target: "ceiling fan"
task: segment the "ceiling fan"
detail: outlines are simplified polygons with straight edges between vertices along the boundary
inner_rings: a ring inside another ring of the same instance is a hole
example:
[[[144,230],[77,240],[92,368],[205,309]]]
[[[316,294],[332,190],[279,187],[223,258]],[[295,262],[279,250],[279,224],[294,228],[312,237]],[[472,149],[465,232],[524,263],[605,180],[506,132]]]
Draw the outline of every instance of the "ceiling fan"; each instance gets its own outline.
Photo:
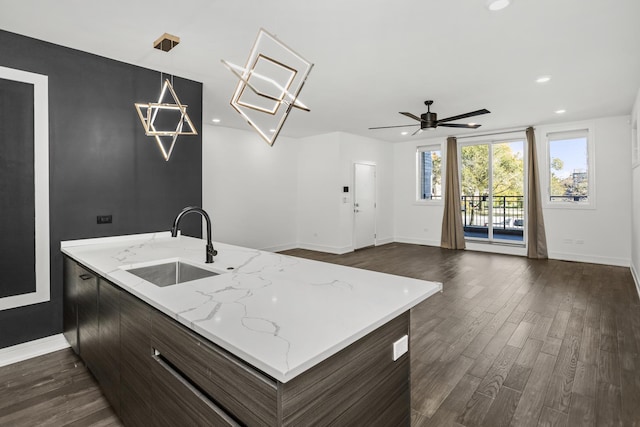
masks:
[[[420,115],[420,117],[408,112],[400,112],[400,114],[404,115],[420,122],[420,128],[415,131],[412,135],[414,135],[426,129],[434,129],[439,126],[444,127],[476,129],[482,125],[475,123],[462,124],[448,123],[448,122],[490,113],[490,111],[486,109],[482,109],[459,115],[438,120],[436,112],[430,112],[430,107],[433,103],[432,99],[424,102],[428,109],[426,113]],[[393,126],[373,127],[369,128],[370,130],[415,126],[415,125],[401,125]]]

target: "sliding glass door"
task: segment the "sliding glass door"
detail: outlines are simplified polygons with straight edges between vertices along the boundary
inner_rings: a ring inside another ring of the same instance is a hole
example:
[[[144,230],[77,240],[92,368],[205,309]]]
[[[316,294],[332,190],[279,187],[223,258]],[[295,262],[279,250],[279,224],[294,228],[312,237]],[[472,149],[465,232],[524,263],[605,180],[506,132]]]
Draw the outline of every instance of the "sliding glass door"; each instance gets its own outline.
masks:
[[[524,244],[525,211],[524,160],[524,140],[501,141],[461,144],[459,150],[459,159],[461,179],[462,215],[465,237],[470,240]]]

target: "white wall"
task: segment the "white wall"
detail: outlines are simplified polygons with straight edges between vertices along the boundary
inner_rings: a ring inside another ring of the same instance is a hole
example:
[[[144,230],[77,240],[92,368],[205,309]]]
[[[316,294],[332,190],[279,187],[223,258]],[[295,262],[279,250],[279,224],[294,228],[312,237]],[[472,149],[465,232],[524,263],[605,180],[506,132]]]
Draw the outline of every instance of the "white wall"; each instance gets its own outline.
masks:
[[[299,139],[280,137],[272,148],[252,132],[205,125],[203,131],[203,206],[211,213],[214,223],[214,240],[263,249],[276,250],[298,247],[334,253],[344,253],[353,250],[353,200],[354,162],[376,163],[377,175],[377,245],[393,241],[439,246],[443,207],[441,203],[416,203],[416,150],[418,146],[436,143],[444,147],[444,138],[415,140],[395,144],[339,132]],[[550,258],[628,266],[632,263],[637,273],[640,269],[640,166],[632,170],[629,159],[631,134],[628,116],[595,119],[586,123],[593,129],[596,185],[596,209],[544,209]],[[566,124],[536,127],[540,165],[546,162],[545,135],[549,130],[568,129],[585,124]],[[348,203],[343,203],[342,186],[349,186]]]
[[[298,139],[298,165],[297,169],[298,193],[298,223],[297,234],[299,247],[333,253],[343,253],[347,251],[340,243],[340,198],[341,194],[340,153],[340,141],[338,133],[333,133]]]
[[[538,147],[538,159],[541,166],[546,164],[546,133],[558,131],[582,129],[588,126],[593,130],[596,191],[596,209],[569,209],[545,208],[544,212],[549,258],[625,266],[630,265],[631,193],[631,179],[629,155],[630,149],[630,129],[628,116],[597,119],[585,122],[536,127],[536,139]],[[545,171],[541,168],[541,175]]]
[[[631,154],[633,163],[632,176],[632,207],[631,212],[632,222],[631,245],[631,268],[640,296],[640,158],[638,158],[638,152]],[[640,90],[639,90],[633,110],[632,115],[632,124],[634,131],[632,136],[636,141],[631,143],[636,145],[637,148],[640,143]]]
[[[298,171],[298,243],[299,247],[333,253],[345,253],[353,250],[353,205],[354,163],[359,162],[376,164],[376,198],[377,202],[376,221],[377,244],[387,243],[393,241],[393,149],[391,143],[340,132],[298,139],[299,150]],[[344,195],[343,186],[349,186],[349,193]],[[347,196],[347,202],[342,201]]]
[[[258,249],[279,250],[297,247],[297,204],[298,154],[297,141],[284,137],[279,137],[272,148],[254,132],[227,128],[204,124],[203,129],[203,207],[212,216],[214,240]]]
[[[564,209],[543,209],[550,258],[628,266],[631,258],[631,198],[631,174],[629,158],[630,129],[628,116],[623,117],[601,118],[587,122],[594,130],[596,193],[596,209],[588,210]],[[444,145],[444,138],[405,142],[394,146],[395,228],[395,241],[439,246],[440,242],[443,208],[441,204],[425,204],[416,202],[416,166],[415,153],[418,146],[436,143]],[[545,135],[551,129],[571,129],[575,124],[566,123],[560,125],[536,127],[539,165],[546,163]],[[640,171],[635,171],[634,177],[640,175]],[[633,216],[640,216],[640,209]],[[640,236],[636,236],[640,248]]]
[[[341,191],[343,186],[349,186],[350,191],[348,198],[349,203],[340,203],[340,244],[345,247],[353,248],[354,243],[353,236],[354,224],[353,201],[355,175],[355,163],[376,164],[376,246],[394,241],[393,176],[393,144],[391,143],[346,133],[339,133],[340,145],[341,185],[339,189]]]
[[[271,148],[253,132],[205,124],[203,131],[203,206],[212,216],[215,240],[259,249],[278,250],[299,247],[333,253],[345,253],[353,250],[353,171],[355,162],[375,163],[377,174],[376,196],[377,200],[376,231],[378,236],[376,245],[393,241],[393,147],[390,143],[339,132],[299,139],[280,137]],[[343,186],[349,186],[347,203],[343,202]]]
[[[416,151],[419,146],[434,144],[441,144],[443,156],[443,165],[445,161],[445,138],[433,138],[431,139],[420,139],[394,144],[394,212],[395,224],[394,228],[395,240],[400,242],[420,244],[432,246],[440,246],[443,209],[442,201],[416,202],[417,187],[416,168]]]

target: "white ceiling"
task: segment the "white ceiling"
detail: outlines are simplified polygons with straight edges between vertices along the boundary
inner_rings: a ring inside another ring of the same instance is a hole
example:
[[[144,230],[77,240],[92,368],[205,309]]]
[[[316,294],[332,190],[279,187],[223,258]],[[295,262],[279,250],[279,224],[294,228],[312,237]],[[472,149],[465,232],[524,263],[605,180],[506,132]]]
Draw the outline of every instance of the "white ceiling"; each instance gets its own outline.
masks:
[[[640,83],[640,0],[514,0],[511,6],[499,12],[489,12],[483,0],[322,0],[313,2],[298,0],[123,0],[99,1],[76,0],[0,0],[0,28],[122,61],[204,82],[204,122],[220,117],[222,126],[249,129],[229,104],[237,79],[220,63],[220,59],[243,65],[261,26],[315,64],[300,97],[312,112],[293,111],[281,134],[295,137],[341,131],[392,141],[406,141],[410,136],[400,136],[400,130],[367,130],[373,126],[412,124],[412,120],[397,113],[404,110],[418,115],[426,111],[423,100],[435,99],[432,109],[442,118],[486,107],[493,113],[473,119],[483,125],[482,131],[616,115],[629,114]],[[182,42],[168,54],[152,48],[152,42],[165,32],[179,36]],[[439,128],[428,136],[466,133],[470,131]],[[534,82],[539,75],[552,75],[552,80],[543,86]],[[555,115],[554,110],[567,109],[565,115]]]

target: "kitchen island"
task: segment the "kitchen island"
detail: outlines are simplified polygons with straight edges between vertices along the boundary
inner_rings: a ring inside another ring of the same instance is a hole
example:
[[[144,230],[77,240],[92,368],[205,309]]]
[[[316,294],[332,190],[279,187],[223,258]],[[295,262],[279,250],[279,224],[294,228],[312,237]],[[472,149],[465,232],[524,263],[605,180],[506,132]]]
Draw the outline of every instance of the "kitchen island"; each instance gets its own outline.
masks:
[[[408,341],[410,309],[443,288],[441,284],[307,260],[215,242],[218,253],[213,264],[205,264],[204,240],[181,236],[173,239],[168,232],[62,242],[61,248],[65,258],[65,335],[86,362],[86,353],[97,362],[87,364],[102,385],[113,392],[105,392],[125,423],[135,425],[138,417],[125,411],[131,400],[140,399],[151,417],[160,412],[159,420],[172,416],[166,409],[174,399],[159,388],[184,387],[178,397],[185,399],[186,390],[194,393],[199,404],[185,402],[176,410],[215,411],[224,420],[211,425],[290,425],[400,422],[409,425],[409,360],[402,348]],[[175,261],[181,261],[218,274],[169,286],[158,286],[128,271]],[[145,402],[144,387],[159,395]],[[88,293],[83,284],[92,282],[95,276],[95,292]],[[142,382],[130,377],[148,369]],[[124,369],[133,358],[139,358],[139,365]],[[163,409],[153,401],[166,402]],[[209,418],[195,416],[190,421]]]

